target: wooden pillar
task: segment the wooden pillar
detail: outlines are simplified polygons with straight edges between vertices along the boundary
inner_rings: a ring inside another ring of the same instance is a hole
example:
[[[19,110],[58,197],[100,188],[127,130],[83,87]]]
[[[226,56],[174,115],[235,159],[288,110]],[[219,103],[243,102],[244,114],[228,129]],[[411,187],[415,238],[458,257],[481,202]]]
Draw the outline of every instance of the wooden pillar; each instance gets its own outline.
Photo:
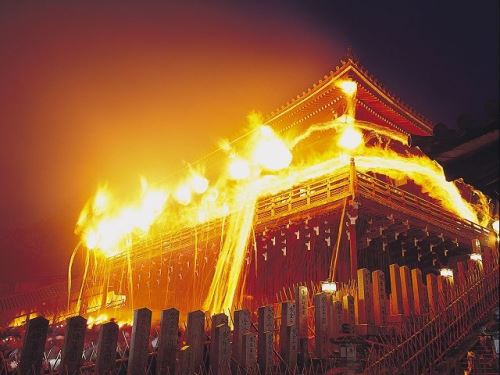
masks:
[[[101,326],[98,340],[96,362],[95,363],[95,373],[98,375],[106,375],[112,373],[115,367],[117,356],[116,352],[119,328],[115,322],[109,322],[102,325]]]
[[[334,339],[338,337],[342,332],[342,321],[343,317],[342,302],[337,300],[334,300],[330,297],[329,297],[327,306],[328,310],[328,317],[327,321],[328,325],[328,339]]]
[[[430,273],[426,275],[426,283],[427,293],[429,305],[429,311],[431,318],[435,317],[438,313],[439,296],[438,294],[437,279],[436,275]]]
[[[422,279],[422,273],[420,269],[415,268],[411,270],[412,284],[413,289],[414,307],[415,313],[418,315],[424,315],[428,313],[428,303],[427,294]]]
[[[219,313],[211,316],[210,340],[209,352],[209,356],[210,358],[215,357],[216,342],[214,341],[216,328],[220,325],[227,325],[229,324],[229,320],[227,315],[223,313]]]
[[[314,296],[315,325],[315,353],[318,358],[326,358],[328,355],[328,328],[327,311],[328,295],[325,293],[319,293]]]
[[[343,314],[343,322],[352,326],[355,322],[355,318],[354,297],[350,295],[344,295],[342,300]]]
[[[357,274],[358,265],[357,242],[356,224],[358,217],[358,208],[359,206],[358,202],[354,200],[350,200],[348,205],[347,212],[348,224],[347,229],[347,233],[349,242],[350,258],[350,279],[355,279]]]
[[[232,356],[236,362],[241,365],[243,362],[243,354],[244,356],[243,347],[243,341],[244,335],[250,331],[250,314],[248,310],[238,310],[234,312],[234,326],[232,348]]]
[[[292,371],[295,369],[297,362],[297,352],[298,348],[296,327],[295,312],[296,307],[294,302],[286,301],[281,304],[281,316],[280,339],[280,353],[286,367]]]
[[[134,310],[134,319],[131,338],[127,370],[127,375],[132,375],[145,373],[147,366],[147,360],[152,313],[150,309],[144,308]]]
[[[202,364],[203,358],[203,348],[205,340],[205,315],[202,311],[198,310],[193,312],[188,313],[188,317],[187,330],[186,335],[187,339],[186,341],[190,348],[191,363],[193,367],[194,371],[199,371]]]
[[[401,283],[399,267],[397,264],[392,264],[389,266],[390,278],[390,285],[391,289],[390,298],[390,304],[391,308],[390,309],[391,315],[399,315],[403,313],[402,293],[401,288]]]
[[[410,316],[414,314],[414,303],[413,290],[411,278],[411,274],[410,270],[408,266],[403,266],[398,270],[400,271],[401,289],[402,300],[403,308],[403,312],[405,316]]]
[[[176,353],[178,348],[179,318],[179,311],[173,307],[162,311],[161,316],[160,331],[159,342],[156,361],[156,375],[174,375],[176,370]]]
[[[86,324],[87,320],[80,316],[77,316],[66,319],[66,326],[62,351],[61,363],[60,367],[64,374],[73,375],[78,374],[81,363],[84,346],[85,333],[87,328]]]
[[[303,286],[297,286],[294,291],[295,296],[296,314],[296,328],[298,339],[298,350],[304,357],[308,351],[308,291],[307,287]]]
[[[192,348],[188,345],[181,347],[179,354],[179,364],[178,369],[175,374],[169,373],[165,373],[169,375],[171,374],[174,375],[174,374],[179,375],[192,375],[194,372],[193,357],[193,353]]]
[[[32,319],[27,322],[27,329],[23,341],[23,346],[21,352],[20,362],[18,372],[20,375],[35,374],[40,374],[41,366],[45,348],[45,344],[48,330],[49,321],[43,317],[40,316]]]
[[[373,307],[372,289],[370,273],[368,269],[365,268],[357,270],[357,297],[355,307],[355,316],[356,324],[373,324]]]
[[[247,373],[252,374],[257,373],[257,335],[254,333],[245,333],[243,336],[242,354],[241,357],[242,363],[241,361],[243,367]]]
[[[378,326],[385,326],[387,319],[387,302],[385,284],[385,277],[384,272],[380,270],[377,270],[372,273],[373,301],[373,310],[374,324]]]
[[[214,328],[212,328],[212,332],[214,332],[214,335],[211,339],[210,361],[210,365],[212,373],[216,375],[219,374],[230,374],[231,372],[230,364],[231,354],[230,335],[230,331],[229,327],[226,322],[218,325]],[[212,319],[212,324],[214,322]]]
[[[270,374],[273,369],[273,346],[274,324],[274,312],[271,306],[263,306],[258,309],[258,361],[259,369],[261,374]]]

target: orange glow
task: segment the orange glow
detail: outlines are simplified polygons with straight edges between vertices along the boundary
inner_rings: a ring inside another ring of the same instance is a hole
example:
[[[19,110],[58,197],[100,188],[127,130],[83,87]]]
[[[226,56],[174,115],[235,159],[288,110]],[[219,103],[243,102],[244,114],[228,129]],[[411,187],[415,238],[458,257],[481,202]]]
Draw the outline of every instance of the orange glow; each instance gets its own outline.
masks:
[[[255,129],[238,144],[224,142],[221,146],[227,156],[226,166],[215,179],[209,183],[207,178],[198,173],[192,173],[188,179],[178,185],[173,194],[175,202],[175,215],[169,215],[170,207],[166,207],[167,193],[163,190],[150,190],[146,185],[139,203],[135,205],[117,205],[106,190],[99,191],[91,202],[90,207],[85,207],[77,226],[87,247],[100,250],[108,256],[115,255],[133,245],[133,236],[138,234],[144,236],[155,222],[187,227],[219,218],[224,218],[219,255],[203,306],[205,310],[216,313],[232,309],[241,284],[241,277],[245,256],[255,219],[255,208],[259,198],[276,194],[316,178],[331,174],[349,166],[350,158],[354,158],[356,169],[363,172],[372,172],[385,175],[393,179],[409,178],[447,210],[462,218],[484,225],[484,220],[490,220],[479,211],[486,210],[487,202],[482,196],[478,209],[462,198],[460,191],[453,182],[447,181],[441,166],[421,153],[412,153],[405,136],[389,130],[355,120],[353,106],[356,91],[351,82],[339,83],[349,98],[346,113],[333,120],[313,126],[291,140],[285,141],[268,125],[254,125],[262,119],[256,115],[250,116]],[[327,130],[334,132],[329,150],[320,155],[316,154],[306,155],[306,160],[294,164],[292,151],[297,144],[306,140],[314,132]],[[397,142],[408,152],[400,154],[389,147],[390,142]],[[364,142],[375,132],[378,141],[369,146]]]

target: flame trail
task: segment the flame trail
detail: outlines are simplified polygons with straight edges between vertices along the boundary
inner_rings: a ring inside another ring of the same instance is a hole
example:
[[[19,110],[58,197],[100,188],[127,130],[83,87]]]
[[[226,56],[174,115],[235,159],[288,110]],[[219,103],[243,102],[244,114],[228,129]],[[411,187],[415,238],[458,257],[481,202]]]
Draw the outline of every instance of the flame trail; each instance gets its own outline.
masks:
[[[68,267],[68,290],[67,307],[67,311],[70,312],[71,289],[72,283],[72,268],[75,256],[81,245],[81,241],[79,241],[77,245],[75,247],[70,258],[69,264]]]
[[[243,204],[242,208],[232,214],[229,220],[226,237],[217,262],[215,272],[207,296],[203,305],[204,309],[213,313],[220,312],[233,308],[233,302],[242,271],[248,241],[251,233],[255,211],[256,196],[254,192],[249,189],[246,189],[240,194],[241,200],[236,200]]]
[[[85,283],[86,281],[88,271],[90,260],[90,252],[87,248],[86,255],[83,278],[82,277],[82,282],[79,293],[76,308],[76,313],[79,314],[81,306],[81,300]]]

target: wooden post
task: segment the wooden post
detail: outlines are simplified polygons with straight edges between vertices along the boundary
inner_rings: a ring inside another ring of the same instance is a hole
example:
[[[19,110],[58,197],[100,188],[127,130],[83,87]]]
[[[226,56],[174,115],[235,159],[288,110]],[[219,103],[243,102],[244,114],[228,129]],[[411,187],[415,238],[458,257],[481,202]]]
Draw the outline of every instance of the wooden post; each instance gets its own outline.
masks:
[[[232,356],[238,364],[243,364],[243,341],[244,335],[250,331],[250,312],[247,310],[238,310],[234,312],[234,327],[232,347]]]
[[[210,366],[213,374],[231,374],[230,363],[231,355],[230,334],[230,330],[228,324],[220,324],[213,328],[212,327],[212,332],[214,332],[214,336],[211,339],[210,362]]]
[[[194,374],[193,356],[193,352],[191,346],[187,345],[181,348],[179,352],[179,366],[178,371],[174,374],[179,375],[190,375]],[[173,374],[168,374],[171,375],[175,375]]]
[[[274,312],[271,306],[263,306],[258,309],[258,361],[259,369],[261,374],[268,374],[272,372],[273,368],[273,346],[274,324]]]
[[[161,318],[159,342],[156,361],[156,375],[174,375],[176,370],[176,353],[178,348],[179,318],[179,311],[173,307],[162,311]]]
[[[342,332],[342,321],[343,317],[342,302],[340,301],[329,298],[327,308],[328,317],[327,321],[328,325],[328,339],[334,339],[338,337]]]
[[[308,291],[307,287],[303,286],[297,286],[295,289],[296,319],[296,324],[298,340],[298,350],[302,357],[306,357],[308,350],[308,313],[307,315],[308,307]]]
[[[202,364],[203,358],[203,348],[205,340],[205,316],[203,312],[199,310],[188,313],[188,319],[186,336],[187,338],[187,343],[190,347],[191,354],[190,352],[192,366],[194,371],[199,371]]]
[[[62,350],[61,364],[60,367],[64,374],[71,375],[79,374],[78,373],[81,363],[84,346],[85,333],[87,328],[86,324],[87,320],[81,316],[77,316],[66,319],[66,328],[64,338],[64,342]]]
[[[429,311],[431,318],[435,317],[438,313],[438,306],[439,300],[437,283],[437,279],[436,275],[430,273],[426,275],[426,286],[429,305]]]
[[[415,313],[418,315],[424,315],[428,313],[428,301],[426,293],[425,287],[422,280],[422,273],[420,269],[416,268],[411,270],[411,274],[413,291],[414,305]]]
[[[357,270],[357,295],[355,307],[355,314],[356,324],[373,324],[373,307],[372,288],[370,278],[370,271],[365,268]]]
[[[384,272],[380,270],[377,270],[372,273],[373,301],[373,313],[374,321],[375,325],[380,326],[385,326],[387,319],[387,302],[385,286],[385,277]]]
[[[349,242],[350,256],[350,279],[355,279],[358,267],[357,240],[356,228],[356,224],[358,217],[358,209],[359,203],[354,200],[355,185],[354,184],[353,196],[353,200],[350,200],[348,204],[347,213],[348,220],[347,233]],[[351,160],[351,169],[354,168],[354,164]],[[351,176],[355,181],[356,175],[354,170],[354,177]]]
[[[152,314],[151,310],[144,308],[134,310],[134,322],[133,322],[129,356],[128,360],[127,373],[129,375],[141,374],[145,373],[147,365],[147,361]]]
[[[298,348],[295,315],[295,302],[286,301],[281,304],[281,316],[280,339],[280,353],[286,367],[292,371],[295,369],[297,362],[297,350]]]
[[[95,373],[98,375],[107,375],[113,372],[117,357],[116,351],[119,329],[118,325],[114,322],[109,322],[101,325],[98,341],[95,368]]]
[[[354,325],[355,320],[354,303],[354,297],[350,295],[345,295],[344,294],[342,303],[343,311],[343,322],[350,325]]]
[[[27,322],[27,329],[24,337],[19,366],[18,371],[20,375],[36,374],[40,373],[42,361],[44,353],[49,321],[43,317],[41,316],[31,319]]]
[[[314,296],[315,328],[315,352],[317,357],[321,359],[328,357],[328,328],[327,311],[328,295],[325,293],[319,293]]]
[[[390,284],[391,289],[390,298],[390,303],[391,307],[390,311],[392,315],[399,315],[403,313],[403,309],[402,296],[400,275],[399,266],[396,264],[392,264],[389,266],[390,278]]]
[[[410,316],[414,314],[414,304],[413,289],[411,279],[411,274],[410,270],[408,266],[403,266],[398,270],[400,271],[401,289],[402,300],[403,308],[403,312],[405,316]]]
[[[257,372],[257,335],[254,333],[245,333],[243,336],[242,354],[241,357],[242,361],[242,365],[248,374],[253,374]]]
[[[215,336],[216,336],[215,332],[216,328],[220,325],[228,325],[229,320],[227,315],[223,313],[219,313],[211,316],[210,340],[209,353],[209,358],[215,358],[216,356],[215,349],[216,351],[216,343],[214,340]]]

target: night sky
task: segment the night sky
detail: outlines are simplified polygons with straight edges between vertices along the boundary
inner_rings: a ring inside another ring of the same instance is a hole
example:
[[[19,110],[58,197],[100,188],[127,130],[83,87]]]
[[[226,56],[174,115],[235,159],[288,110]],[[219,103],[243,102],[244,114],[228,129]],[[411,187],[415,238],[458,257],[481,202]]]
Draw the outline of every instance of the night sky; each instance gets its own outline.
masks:
[[[247,113],[252,110],[269,112],[303,91],[336,66],[349,46],[365,67],[389,89],[418,111],[432,120],[453,126],[459,114],[468,113],[481,117],[485,101],[498,99],[498,1],[486,0],[477,2],[453,1],[388,2],[334,1],[292,2],[205,2],[182,2],[183,6],[144,1],[70,2],[1,2],[0,7],[0,214],[0,295],[11,291],[16,282],[42,283],[65,277],[69,256],[78,240],[73,231],[79,211],[101,182],[108,182],[111,187],[125,189],[137,185],[140,174],[158,183],[184,165],[214,149],[221,138],[233,138],[242,133]]]

